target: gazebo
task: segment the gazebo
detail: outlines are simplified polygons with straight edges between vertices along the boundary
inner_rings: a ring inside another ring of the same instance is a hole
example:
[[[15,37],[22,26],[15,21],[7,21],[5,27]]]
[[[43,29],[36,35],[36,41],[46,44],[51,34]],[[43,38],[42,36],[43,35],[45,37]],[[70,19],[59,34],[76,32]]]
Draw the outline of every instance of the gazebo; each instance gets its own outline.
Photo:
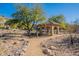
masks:
[[[61,28],[59,24],[55,22],[52,23],[50,22],[42,24],[36,25],[41,28],[42,31],[41,32],[42,35],[44,33],[48,35],[59,34],[60,32],[60,28]]]

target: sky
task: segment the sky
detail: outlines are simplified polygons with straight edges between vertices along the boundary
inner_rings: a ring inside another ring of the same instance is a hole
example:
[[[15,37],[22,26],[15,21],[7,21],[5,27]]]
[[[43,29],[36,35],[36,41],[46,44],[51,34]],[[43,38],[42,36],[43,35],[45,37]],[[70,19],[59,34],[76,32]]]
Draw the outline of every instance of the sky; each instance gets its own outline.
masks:
[[[66,21],[70,23],[77,19],[79,19],[79,4],[77,3],[44,3],[42,4],[41,5],[41,6],[44,11],[46,17],[49,18],[53,16],[60,15],[64,15]],[[3,16],[8,17],[6,18],[11,18],[11,15],[16,12],[15,4],[9,3],[0,3],[0,15]],[[34,4],[25,4],[26,6],[30,7]],[[17,5],[18,5],[18,4],[17,3]]]

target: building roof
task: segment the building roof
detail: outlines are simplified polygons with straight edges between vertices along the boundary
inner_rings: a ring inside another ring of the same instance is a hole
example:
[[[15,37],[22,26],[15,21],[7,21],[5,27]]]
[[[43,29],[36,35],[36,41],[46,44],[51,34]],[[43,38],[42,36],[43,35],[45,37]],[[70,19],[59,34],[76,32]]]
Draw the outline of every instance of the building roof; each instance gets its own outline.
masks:
[[[53,22],[47,22],[47,24],[49,24],[53,26],[59,26],[59,23]]]
[[[38,26],[47,27],[56,26],[60,26],[58,23],[54,22],[47,22],[45,23],[36,25]]]

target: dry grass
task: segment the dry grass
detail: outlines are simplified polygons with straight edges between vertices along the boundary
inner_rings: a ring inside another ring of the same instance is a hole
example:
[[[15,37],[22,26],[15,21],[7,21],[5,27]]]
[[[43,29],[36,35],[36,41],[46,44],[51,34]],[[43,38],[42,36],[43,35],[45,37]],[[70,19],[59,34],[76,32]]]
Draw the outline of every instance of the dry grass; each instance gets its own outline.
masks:
[[[22,33],[25,33],[22,31],[18,30],[14,31],[16,30],[0,30],[0,35],[1,33],[0,38],[0,55],[3,56],[18,56],[16,55],[20,56],[18,55],[23,55],[24,52],[23,52],[26,47],[27,49],[28,41],[27,43],[28,39],[27,37],[22,37]],[[17,34],[17,35],[15,34],[16,32]],[[18,33],[19,33],[20,34],[18,34]],[[20,35],[20,36],[19,37],[19,35]]]
[[[27,47],[27,40],[23,40],[22,38],[22,42],[20,38],[20,40],[18,39],[10,40],[12,39],[8,40],[0,40],[0,55],[5,56],[11,56],[9,55],[13,56],[17,56],[22,55],[23,51],[23,49]]]
[[[43,52],[47,55],[60,56],[74,56],[72,55],[77,56],[79,55],[79,35],[77,33],[76,37],[74,34],[71,38],[71,36],[67,37],[63,37],[62,39],[60,38],[52,39],[48,41],[43,45]],[[71,40],[72,38],[73,43],[72,45]],[[44,50],[47,49],[47,52],[45,51]]]

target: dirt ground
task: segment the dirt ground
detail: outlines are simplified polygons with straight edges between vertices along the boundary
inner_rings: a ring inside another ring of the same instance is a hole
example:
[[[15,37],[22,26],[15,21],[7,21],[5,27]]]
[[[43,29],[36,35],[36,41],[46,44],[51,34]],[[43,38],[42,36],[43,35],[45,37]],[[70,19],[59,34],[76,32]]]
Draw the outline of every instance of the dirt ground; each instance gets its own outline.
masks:
[[[41,45],[42,45],[42,43],[46,42],[48,40],[52,38],[59,37],[59,38],[63,37],[63,34],[61,35],[59,34],[59,35],[53,35],[53,36],[32,37],[32,38],[27,38],[26,36],[23,36],[23,37],[21,35],[17,35],[17,40],[16,37],[15,37],[16,35],[14,34],[14,36],[12,38],[10,37],[9,40],[8,39],[5,41],[5,40],[0,41],[0,43],[1,44],[0,47],[2,47],[1,51],[0,52],[2,53],[0,55],[16,55],[17,56],[17,55],[21,55],[21,56],[46,56],[43,54]],[[25,33],[25,31],[20,31],[20,30],[0,30],[0,35],[5,34],[5,33],[8,33],[7,35],[10,36],[13,35],[13,34],[10,34],[10,33],[19,33],[22,34],[22,33]],[[11,51],[15,51],[15,54],[12,54],[12,52],[9,52],[10,54],[7,54],[8,53],[8,51],[12,50]],[[9,48],[8,47],[11,47],[11,49],[9,50]],[[4,51],[2,52],[2,50],[4,48]],[[28,40],[28,44],[27,44],[27,40]],[[6,46],[7,46],[7,50],[6,50]],[[19,50],[23,50],[19,52]],[[16,54],[16,52],[18,51],[18,53]],[[13,39],[15,39],[14,41]],[[3,44],[3,42],[5,43]],[[19,49],[17,50],[17,48]],[[7,52],[5,53],[5,51]],[[14,50],[17,50],[17,51]],[[4,36],[5,37],[5,35]],[[20,40],[20,39],[22,39]],[[25,39],[23,40],[23,39]],[[21,42],[21,41],[23,41]],[[15,42],[17,42],[15,43]],[[16,46],[16,45],[18,45]],[[25,46],[27,46],[25,47]],[[15,49],[13,50],[13,49]],[[12,39],[12,40],[11,40]],[[26,44],[25,44],[26,43]],[[27,45],[26,44],[27,44]],[[5,47],[4,46],[5,46]]]
[[[29,43],[27,48],[26,51],[25,55],[30,56],[44,56],[43,52],[42,51],[41,43],[43,42],[43,43],[50,39],[50,38],[54,38],[59,36],[60,37],[64,35],[53,35],[55,36],[44,37],[32,38],[29,40]]]

